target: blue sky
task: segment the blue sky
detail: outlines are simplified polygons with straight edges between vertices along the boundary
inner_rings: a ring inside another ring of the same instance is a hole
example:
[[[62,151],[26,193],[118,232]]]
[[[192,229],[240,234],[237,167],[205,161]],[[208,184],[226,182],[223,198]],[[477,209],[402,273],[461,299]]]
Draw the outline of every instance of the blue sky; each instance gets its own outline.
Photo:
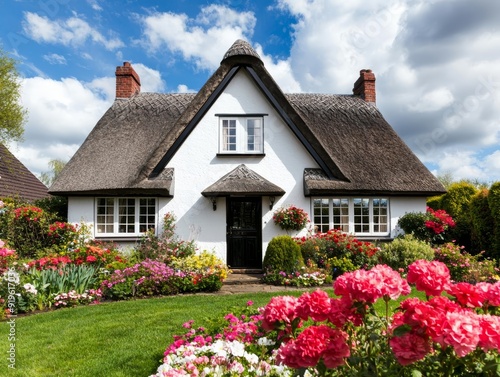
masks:
[[[114,100],[115,67],[129,60],[141,77],[142,91],[173,92],[197,91],[217,68],[224,54],[235,40],[241,38],[252,44],[284,92],[350,93],[360,69],[371,68],[377,77],[377,105],[387,120],[429,169],[436,174],[451,173],[455,179],[467,178],[488,182],[500,180],[500,2],[493,0],[341,0],[230,0],[212,1],[190,0],[147,1],[61,0],[0,0],[0,42],[3,49],[19,61],[18,69],[22,77],[22,102],[29,112],[24,141],[10,146],[11,151],[35,174],[49,170],[48,164],[51,159],[69,160],[90,131]]]

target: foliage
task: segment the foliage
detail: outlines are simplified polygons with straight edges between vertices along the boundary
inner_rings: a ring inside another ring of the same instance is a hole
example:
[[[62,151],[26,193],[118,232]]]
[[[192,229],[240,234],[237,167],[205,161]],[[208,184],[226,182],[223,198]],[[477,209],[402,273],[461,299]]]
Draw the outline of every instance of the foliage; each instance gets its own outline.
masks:
[[[477,192],[478,190],[475,185],[470,182],[465,181],[462,181],[451,184],[447,193],[443,195],[441,202],[441,208],[452,216],[456,223],[456,227],[450,231],[450,237],[448,240],[454,240],[460,244],[465,246],[469,249],[471,245],[470,241],[471,237],[471,232],[469,210],[470,201]]]
[[[333,271],[333,267],[339,267],[346,266],[344,272],[351,269],[351,264],[356,268],[368,268],[372,266],[376,263],[376,258],[379,248],[369,242],[360,241],[350,234],[338,230],[332,229],[325,233],[318,233],[295,239],[300,246],[303,257],[306,261],[310,259],[316,263],[320,268],[324,268],[330,271],[332,275],[338,276],[340,270]],[[352,263],[342,262],[344,258]],[[335,265],[329,265],[331,261]]]
[[[281,229],[289,231],[290,230],[294,230],[299,231],[305,228],[309,221],[308,214],[302,209],[292,205],[286,207],[282,207],[276,210],[273,215],[273,220],[276,225],[280,226]]]
[[[390,242],[383,244],[381,251],[377,254],[378,256],[379,263],[387,265],[396,270],[405,269],[412,263],[419,259],[432,260],[434,259],[434,250],[430,244],[424,241],[422,241],[416,238],[411,234],[405,234],[404,236],[397,238]]]
[[[223,261],[220,259],[213,253],[204,250],[202,253],[188,256],[183,258],[175,258],[171,264],[172,267],[186,272],[200,274],[201,276],[216,275],[218,276],[221,282],[227,278],[229,270]]]
[[[278,270],[269,270],[264,273],[262,280],[266,284],[286,286],[305,287],[309,287],[320,286],[326,283],[331,283],[331,278],[324,270],[317,267],[312,261],[308,261],[307,266],[304,266],[299,270],[289,273]]]
[[[27,112],[20,103],[21,91],[21,83],[19,79],[19,75],[16,69],[16,64],[15,60],[9,57],[4,51],[0,49],[0,98],[3,98],[0,102],[0,142],[3,143],[10,141],[21,141],[24,130],[24,126],[27,119]]]
[[[489,205],[488,201],[489,193],[488,189],[481,189],[470,199],[469,214],[470,222],[471,244],[471,253],[475,254],[481,251],[485,252],[484,256],[496,259],[500,259],[500,253],[495,254],[494,249],[493,238],[495,230],[495,225]]]
[[[491,213],[493,220],[493,224],[494,228],[493,234],[492,247],[490,253],[498,258],[500,255],[500,182],[495,182],[490,188],[488,198],[488,202]]]
[[[161,234],[157,236],[154,229],[149,229],[142,238],[136,249],[137,254],[140,260],[151,259],[160,260],[168,264],[175,258],[183,258],[195,254],[196,248],[194,241],[187,242],[179,239],[175,234],[175,223],[176,219],[174,214],[169,212],[165,214],[163,221],[163,225]]]
[[[40,176],[40,181],[46,185],[48,187],[50,187],[61,172],[65,166],[67,162],[59,159],[54,159],[49,162],[49,165],[50,171],[46,172],[42,172]]]
[[[485,258],[484,251],[474,255],[469,254],[465,251],[463,246],[459,246],[453,243],[449,243],[436,250],[436,259],[441,260],[451,267],[452,276],[457,278],[453,280],[471,282],[473,283],[485,281],[494,281],[499,279],[498,270],[498,261],[493,259]]]
[[[17,252],[21,258],[27,258],[34,257],[38,251],[44,249],[47,245],[47,241],[46,230],[51,219],[49,214],[45,212],[40,208],[32,205],[24,205],[24,206],[13,208],[4,215],[9,216],[7,239],[11,245]]]
[[[455,223],[451,216],[443,210],[434,210],[427,206],[426,213],[416,212],[405,213],[398,221],[398,226],[407,234],[411,234],[419,240],[429,242],[435,244],[446,242],[448,238],[448,232],[451,228],[455,227]]]
[[[263,269],[267,271],[283,271],[286,273],[291,273],[300,269],[304,264],[300,248],[294,240],[289,235],[281,235],[273,238],[268,244],[263,262]]]
[[[463,246],[458,245],[450,242],[435,248],[435,259],[446,264],[450,271],[451,277],[453,281],[474,283],[487,281],[498,280],[498,270],[495,261],[487,259],[484,259],[482,253],[476,255],[472,255],[463,250]]]
[[[56,221],[67,222],[68,216],[68,201],[66,197],[58,196],[51,196],[37,200],[36,200],[34,204],[46,212],[53,214],[53,219]]]

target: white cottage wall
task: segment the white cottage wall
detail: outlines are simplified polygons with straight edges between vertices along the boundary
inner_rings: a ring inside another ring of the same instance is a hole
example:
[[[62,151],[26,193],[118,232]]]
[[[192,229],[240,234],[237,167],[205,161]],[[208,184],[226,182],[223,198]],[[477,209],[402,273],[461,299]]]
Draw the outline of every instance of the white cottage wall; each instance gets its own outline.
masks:
[[[275,236],[284,232],[272,222],[272,214],[275,209],[283,205],[293,204],[309,211],[310,207],[309,198],[304,197],[302,180],[304,168],[318,167],[316,163],[304,147],[265,98],[253,81],[241,70],[231,81],[212,106],[184,142],[167,166],[175,169],[175,190],[173,199],[160,200],[160,219],[168,212],[173,212],[177,218],[176,232],[182,239],[195,240],[201,250],[214,251],[218,257],[226,261],[226,200],[223,196],[217,199],[217,210],[213,212],[211,201],[201,195],[202,191],[242,163],[266,179],[281,187],[287,193],[282,197],[277,197],[273,211],[269,209],[269,197],[262,197],[262,236],[264,253],[269,241]],[[253,114],[267,114],[264,118],[264,156],[217,156],[219,145],[219,117],[215,114]]]
[[[396,237],[401,231],[397,228],[397,224],[400,217],[401,217],[407,213],[414,212],[426,212],[426,197],[392,197],[390,200],[391,224],[391,237]]]

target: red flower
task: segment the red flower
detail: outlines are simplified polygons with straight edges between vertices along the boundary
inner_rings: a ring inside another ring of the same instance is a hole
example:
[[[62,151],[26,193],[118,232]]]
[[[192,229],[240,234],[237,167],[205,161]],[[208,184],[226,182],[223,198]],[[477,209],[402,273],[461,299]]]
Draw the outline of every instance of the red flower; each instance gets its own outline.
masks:
[[[447,289],[450,283],[450,273],[448,268],[444,263],[437,261],[417,260],[408,267],[408,272],[407,279],[408,283],[415,284],[417,289],[425,292],[427,296],[436,296],[441,294],[441,292]]]
[[[389,343],[396,359],[402,365],[408,365],[424,358],[432,349],[430,342],[426,337],[410,332],[408,332],[401,336],[394,337],[390,339]]]
[[[481,308],[486,300],[486,296],[480,287],[465,282],[462,282],[452,285],[445,291],[456,298],[458,303],[465,307],[474,308]]]
[[[327,319],[330,313],[331,307],[330,298],[326,292],[319,289],[311,293],[306,292],[300,296],[298,300],[298,304],[296,308],[297,316],[304,320],[308,320],[310,318],[314,321],[318,322],[323,321]]]
[[[263,314],[263,318],[262,325],[264,329],[269,330],[273,330],[278,324],[283,323],[286,325],[291,325],[292,321],[297,317],[296,313],[296,309],[298,301],[297,297],[287,296],[279,296],[271,298],[271,299],[264,309]]]
[[[96,260],[98,259],[94,256],[90,255],[86,257],[86,262],[91,263],[98,261]]]

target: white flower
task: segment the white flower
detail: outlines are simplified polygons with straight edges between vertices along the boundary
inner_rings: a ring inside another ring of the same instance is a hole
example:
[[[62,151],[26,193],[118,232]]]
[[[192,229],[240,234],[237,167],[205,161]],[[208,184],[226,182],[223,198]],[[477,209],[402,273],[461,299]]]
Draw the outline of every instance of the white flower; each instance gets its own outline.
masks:
[[[23,286],[27,293],[34,294],[32,295],[37,295],[37,290],[34,285],[30,284],[31,283],[27,283]]]
[[[244,344],[238,341],[233,341],[228,343],[228,347],[231,353],[235,356],[239,357],[244,355],[245,349]]]
[[[273,340],[269,339],[266,337],[262,337],[257,340],[257,344],[260,346],[271,346],[275,344],[275,342]]]

